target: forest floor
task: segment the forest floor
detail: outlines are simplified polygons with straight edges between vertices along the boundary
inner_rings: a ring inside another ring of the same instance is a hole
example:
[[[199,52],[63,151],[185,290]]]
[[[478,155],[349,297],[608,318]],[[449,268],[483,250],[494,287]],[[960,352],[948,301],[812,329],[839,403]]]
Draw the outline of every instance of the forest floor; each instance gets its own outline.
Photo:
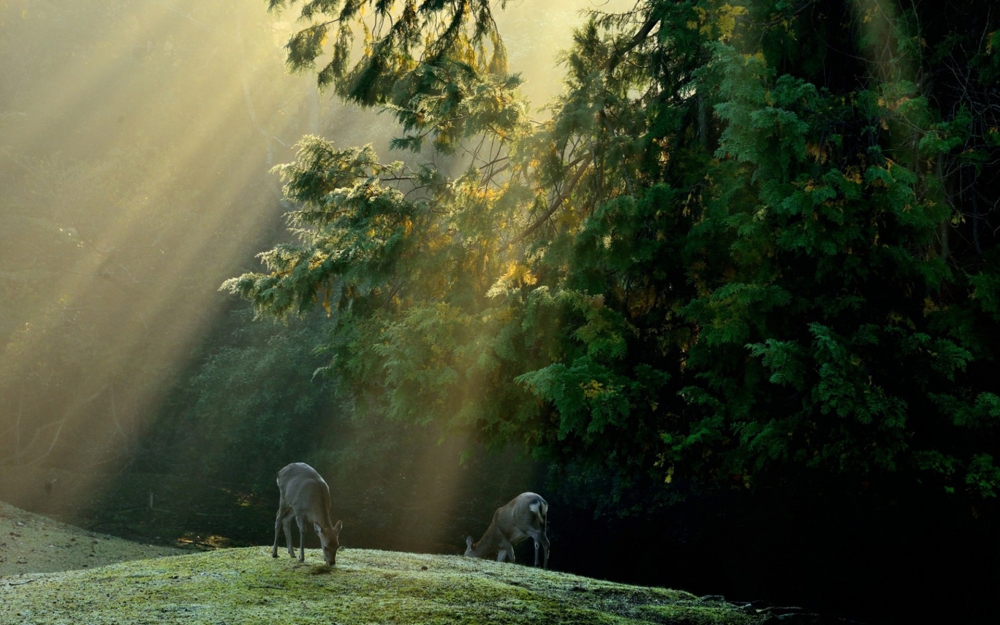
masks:
[[[323,564],[318,550],[308,550],[305,564],[286,555],[273,560],[269,547],[232,548],[202,553],[162,546],[143,545],[73,527],[0,503],[0,559],[0,623],[64,624],[147,623],[482,623],[526,624],[531,623],[671,623],[752,625],[766,619],[714,598],[700,599],[683,591],[627,585],[517,565],[453,556],[428,555],[360,549],[341,549],[335,568]]]

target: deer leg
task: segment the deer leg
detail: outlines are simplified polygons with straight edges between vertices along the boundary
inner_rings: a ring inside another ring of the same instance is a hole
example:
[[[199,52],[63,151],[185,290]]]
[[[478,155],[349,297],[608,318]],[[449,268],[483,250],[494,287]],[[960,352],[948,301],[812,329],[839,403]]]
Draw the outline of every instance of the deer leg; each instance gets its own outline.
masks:
[[[292,515],[290,511],[289,511],[282,521],[284,532],[285,533],[287,550],[291,558],[295,556],[292,539],[291,525]]]
[[[535,555],[534,567],[539,567],[539,552],[541,548],[543,559],[543,565],[547,570],[547,565],[549,549],[549,542],[543,528],[543,530],[537,531],[529,531],[528,534],[534,541]]]
[[[298,526],[300,537],[300,549],[299,561],[304,563],[304,544],[305,526],[303,518],[296,517],[296,521]]]
[[[544,531],[540,534],[539,539],[543,552],[543,568],[546,569],[548,568],[548,563],[550,547],[550,543]],[[537,565],[537,549],[538,543],[536,543],[536,567]]]
[[[277,549],[279,536],[281,529],[282,520],[287,509],[279,505],[279,509],[275,521],[275,531],[274,542],[272,550],[272,557],[277,558]]]
[[[543,566],[547,569],[549,566],[549,537],[545,535],[544,531],[540,537],[542,541],[542,549],[545,553],[545,557]]]
[[[535,567],[539,567],[539,549],[541,549],[543,557],[543,567],[547,569],[550,544],[545,531],[544,527],[537,531],[531,534],[535,544]]]
[[[515,555],[513,545],[508,541],[503,541],[503,542],[498,552],[498,562],[508,561],[512,563],[515,562]]]

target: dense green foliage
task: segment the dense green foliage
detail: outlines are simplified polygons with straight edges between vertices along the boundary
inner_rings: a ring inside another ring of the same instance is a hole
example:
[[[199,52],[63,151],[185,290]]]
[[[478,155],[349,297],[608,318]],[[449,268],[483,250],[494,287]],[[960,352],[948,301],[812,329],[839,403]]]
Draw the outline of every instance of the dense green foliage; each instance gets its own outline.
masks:
[[[647,0],[622,13],[593,13],[564,58],[566,88],[544,121],[532,120],[520,101],[486,2],[307,2],[300,7],[309,26],[289,40],[289,65],[308,69],[331,39],[334,53],[318,78],[349,100],[393,112],[404,128],[396,146],[428,153],[422,165],[383,164],[371,148],[342,148],[316,137],[303,138],[296,161],[280,168],[288,198],[299,206],[288,218],[298,241],[261,254],[269,272],[233,278],[224,287],[253,301],[259,312],[282,315],[322,305],[330,314],[329,370],[342,380],[339,390],[395,418],[473,432],[491,445],[520,444],[560,464],[611,469],[628,482],[747,488],[839,476],[857,484],[886,479],[980,499],[996,497],[1000,484],[1000,398],[995,381],[1000,340],[1000,251],[996,240],[999,142],[996,83],[1000,73],[1000,17],[978,2],[963,2],[945,17],[920,4],[902,10],[890,2],[817,0],[748,2]],[[352,28],[365,34],[360,56],[352,57]]]
[[[320,330],[308,320],[286,327],[279,324],[239,324],[245,313],[237,313],[227,322],[240,325],[226,338],[223,326],[219,327],[210,350],[199,359],[180,387],[172,392],[150,434],[145,440],[147,448],[141,456],[154,468],[165,473],[183,472],[249,486],[268,492],[273,489],[276,469],[287,464],[289,458],[301,457],[309,447],[326,438],[325,432],[336,425],[316,419],[317,414],[330,414],[328,380],[312,378],[312,372],[321,364],[309,345],[319,340]]]

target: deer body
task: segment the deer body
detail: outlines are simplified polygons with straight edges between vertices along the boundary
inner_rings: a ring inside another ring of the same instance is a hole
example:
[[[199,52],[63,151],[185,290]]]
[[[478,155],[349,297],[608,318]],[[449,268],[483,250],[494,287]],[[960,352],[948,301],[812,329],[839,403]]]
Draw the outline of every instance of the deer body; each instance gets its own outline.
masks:
[[[519,495],[505,505],[496,510],[491,523],[480,541],[473,543],[472,537],[467,537],[467,549],[464,556],[484,558],[491,557],[493,553],[497,553],[497,561],[515,561],[514,546],[530,537],[534,540],[535,554],[534,566],[539,566],[539,549],[543,550],[543,567],[547,568],[550,544],[546,534],[548,503],[540,496],[529,491]]]
[[[300,536],[300,550],[299,561],[304,563],[304,542],[305,528],[310,524],[320,539],[326,563],[331,566],[335,565],[336,553],[339,546],[339,534],[342,528],[342,522],[338,520],[335,525],[331,522],[330,511],[331,499],[328,485],[315,469],[304,463],[292,463],[281,469],[276,478],[280,493],[280,501],[275,523],[275,534],[272,557],[277,557],[279,532],[283,529],[286,539],[289,555],[294,558],[295,554],[292,542],[291,523],[293,517],[297,524]]]

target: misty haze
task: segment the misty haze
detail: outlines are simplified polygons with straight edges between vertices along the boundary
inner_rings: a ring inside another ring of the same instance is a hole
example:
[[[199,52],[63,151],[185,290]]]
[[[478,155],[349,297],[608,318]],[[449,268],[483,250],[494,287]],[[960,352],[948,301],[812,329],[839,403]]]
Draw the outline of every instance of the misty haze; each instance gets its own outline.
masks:
[[[818,623],[997,622],[1000,555],[1000,63],[1000,10],[996,3],[955,0],[945,9],[895,0],[330,0],[0,0],[0,605],[0,622],[55,623],[70,616],[99,569],[121,584],[87,622],[155,622],[166,604],[179,622],[285,622],[284,612],[245,612],[226,591],[196,600],[198,570],[235,580],[260,607],[276,592],[310,607],[302,622],[457,622]],[[128,581],[160,566],[192,585],[162,597]],[[278,471],[294,462],[308,486],[279,487]],[[342,600],[350,594],[371,602],[354,612]]]

